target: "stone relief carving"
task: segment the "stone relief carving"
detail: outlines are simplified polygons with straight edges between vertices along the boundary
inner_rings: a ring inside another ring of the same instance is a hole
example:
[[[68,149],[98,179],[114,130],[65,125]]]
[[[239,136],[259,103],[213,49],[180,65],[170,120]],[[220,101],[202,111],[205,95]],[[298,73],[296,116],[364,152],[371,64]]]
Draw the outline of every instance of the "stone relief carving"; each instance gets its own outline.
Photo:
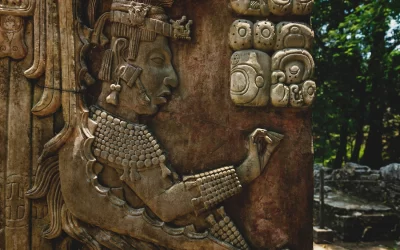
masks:
[[[10,15],[26,16],[30,15],[33,11],[35,7],[35,0],[5,0],[0,3],[0,13]]]
[[[281,16],[289,14],[292,10],[293,6],[293,1],[291,0],[268,0],[268,2],[269,8],[272,14],[276,15]]]
[[[309,50],[311,49],[314,39],[314,33],[308,25],[302,23],[282,22],[276,26],[277,33],[277,37],[276,50],[287,48],[303,48]]]
[[[5,190],[6,200],[5,208],[6,226],[9,228],[18,228],[26,226],[25,221],[29,215],[29,205],[28,201],[24,197],[24,192],[27,178],[20,175],[7,175],[7,181]]]
[[[240,19],[233,22],[230,29],[230,40],[229,38],[230,45],[233,50],[241,50],[248,49],[252,48],[253,44],[253,23],[250,21],[242,19]]]
[[[277,107],[283,107],[290,106],[294,107],[309,106],[311,105],[315,97],[316,87],[315,83],[310,79],[313,73],[315,65],[314,66],[314,61],[310,53],[302,49],[285,49],[276,52],[272,58],[272,70],[271,103]]]
[[[235,52],[231,58],[231,98],[234,103],[239,106],[266,106],[270,98],[271,104],[276,107],[307,107],[311,105],[315,97],[316,85],[311,79],[314,68],[314,61],[311,55],[307,50],[311,50],[314,37],[314,33],[309,26],[303,23],[291,22],[281,22],[276,25],[269,21],[259,21],[254,24],[250,21],[242,19],[238,19],[231,25],[229,37],[230,46]],[[272,63],[269,55],[263,52],[275,52],[272,57]],[[253,48],[258,50],[251,50]]]
[[[245,50],[241,51],[238,51],[233,54],[231,60],[231,98],[236,105],[245,106],[265,106],[268,104],[269,98],[271,59],[269,55],[263,52],[255,50]]]
[[[303,23],[291,22],[281,22],[276,25],[269,21],[259,21],[254,24],[250,21],[244,19],[240,19],[233,22],[230,29],[229,40],[231,48],[235,51],[254,48],[266,52],[270,52],[287,48],[301,48],[309,50],[311,49],[314,38],[314,33],[309,26]]]
[[[35,5],[35,0],[15,1],[7,0],[9,1],[2,1],[0,4],[0,58],[9,57],[16,60],[23,59],[27,54],[27,47],[24,40],[25,24],[24,17],[32,15]]]
[[[103,13],[97,20],[93,12],[96,2],[92,0],[88,15],[89,26],[84,25],[80,18],[82,0],[63,0],[55,4],[50,0],[38,1],[35,13],[35,51],[32,67],[24,73],[31,78],[36,78],[45,73],[45,91],[42,98],[32,111],[35,115],[42,116],[53,114],[61,105],[65,124],[61,132],[46,144],[40,159],[34,186],[26,194],[30,199],[47,198],[47,212],[51,223],[43,233],[44,238],[55,239],[65,232],[69,237],[63,244],[68,246],[71,238],[93,249],[249,249],[243,236],[219,203],[241,192],[242,186],[254,181],[264,170],[272,154],[283,138],[280,134],[262,129],[255,129],[248,139],[248,156],[241,164],[216,168],[210,171],[182,177],[170,165],[165,149],[148,127],[139,121],[140,116],[156,114],[160,106],[166,104],[173,88],[178,86],[178,78],[171,61],[172,54],[169,47],[167,38],[190,40],[190,22],[184,17],[177,21],[169,21],[163,7],[170,7],[173,1],[164,0],[152,1],[112,0],[109,12]],[[265,105],[268,101],[269,81],[271,58],[262,51],[239,51],[232,59],[238,64],[232,66],[234,88],[239,91],[243,86],[249,90],[235,98],[244,105]],[[92,77],[85,62],[93,45],[104,49],[101,66],[97,76]],[[101,93],[94,106],[86,107],[83,91],[86,87],[95,84],[101,84]],[[44,40],[51,41],[54,46],[43,45]],[[246,25],[246,33],[253,31]],[[177,204],[172,210],[170,204]]]
[[[24,39],[24,22],[23,18],[16,16],[8,15],[0,16],[0,57],[9,57],[15,59],[21,59],[25,57],[27,53],[27,48]]]
[[[314,0],[230,0],[230,5],[234,12],[241,15],[254,16],[261,16],[266,17],[272,14],[274,15],[281,16],[290,14],[299,15],[307,15],[311,13],[314,4]]]
[[[269,52],[274,50],[274,46],[276,43],[276,31],[275,26],[272,22],[266,21],[259,21],[255,23],[254,28],[254,48],[262,51]]]

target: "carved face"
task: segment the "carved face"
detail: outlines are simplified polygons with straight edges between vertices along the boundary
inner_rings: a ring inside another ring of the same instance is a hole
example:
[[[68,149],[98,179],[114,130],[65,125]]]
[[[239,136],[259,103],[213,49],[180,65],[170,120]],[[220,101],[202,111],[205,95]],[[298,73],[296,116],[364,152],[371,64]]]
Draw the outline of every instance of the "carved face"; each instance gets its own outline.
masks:
[[[128,109],[138,114],[145,115],[151,115],[156,113],[160,105],[167,103],[167,99],[171,94],[171,88],[177,87],[178,83],[178,79],[175,70],[172,65],[171,60],[171,52],[169,47],[167,38],[162,36],[157,36],[156,40],[151,42],[142,42],[140,43],[137,57],[133,64],[143,69],[143,70],[139,78],[144,88],[146,94],[150,101],[144,102],[139,99],[144,95],[140,91],[140,87],[137,82],[132,88],[124,85],[125,90],[121,91],[120,98],[120,104],[123,108]]]

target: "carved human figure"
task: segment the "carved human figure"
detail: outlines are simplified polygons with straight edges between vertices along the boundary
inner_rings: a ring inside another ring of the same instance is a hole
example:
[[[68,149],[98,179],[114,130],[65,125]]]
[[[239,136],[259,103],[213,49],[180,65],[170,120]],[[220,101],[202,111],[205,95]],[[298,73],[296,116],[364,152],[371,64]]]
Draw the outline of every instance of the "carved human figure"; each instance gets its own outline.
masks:
[[[146,125],[138,123],[141,115],[154,115],[170,97],[172,89],[178,86],[178,78],[171,61],[172,56],[166,36],[188,39],[189,25],[183,26],[183,20],[169,25],[162,6],[169,5],[171,1],[152,1],[159,3],[154,5],[134,1],[114,0],[109,15],[111,33],[109,49],[105,51],[99,77],[102,83],[102,91],[95,105],[90,107],[88,116],[80,118],[85,127],[84,135],[76,129],[55,157],[50,158],[40,166],[35,187],[27,194],[33,198],[48,196],[52,223],[45,236],[52,239],[61,233],[61,228],[70,236],[86,245],[116,249],[214,249],[248,249],[247,243],[234,224],[219,205],[222,201],[240,192],[242,186],[251,182],[263,172],[273,151],[282,139],[282,135],[262,129],[257,129],[249,135],[247,158],[238,167],[228,166],[190,176],[180,176],[169,164],[164,149]],[[118,243],[110,246],[109,238]],[[50,178],[54,181],[45,183]]]

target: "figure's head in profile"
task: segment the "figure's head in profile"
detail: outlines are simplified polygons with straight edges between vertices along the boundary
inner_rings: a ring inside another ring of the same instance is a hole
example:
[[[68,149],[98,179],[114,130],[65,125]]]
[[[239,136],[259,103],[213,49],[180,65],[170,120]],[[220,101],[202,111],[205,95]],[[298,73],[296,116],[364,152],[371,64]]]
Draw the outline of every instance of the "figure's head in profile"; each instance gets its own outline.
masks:
[[[185,39],[189,39],[190,20],[186,26],[181,25],[185,19],[170,23],[163,7],[172,5],[172,1],[159,0],[146,3],[140,3],[136,1],[114,0],[111,6],[111,10],[108,18],[110,23],[109,49],[105,51],[98,77],[102,82],[102,91],[97,103],[101,107],[125,118],[132,119],[139,115],[152,115],[156,113],[161,105],[165,104],[171,94],[172,89],[178,86],[178,78],[171,61],[172,57],[168,42],[168,37]],[[99,23],[95,28],[102,28],[104,24]]]

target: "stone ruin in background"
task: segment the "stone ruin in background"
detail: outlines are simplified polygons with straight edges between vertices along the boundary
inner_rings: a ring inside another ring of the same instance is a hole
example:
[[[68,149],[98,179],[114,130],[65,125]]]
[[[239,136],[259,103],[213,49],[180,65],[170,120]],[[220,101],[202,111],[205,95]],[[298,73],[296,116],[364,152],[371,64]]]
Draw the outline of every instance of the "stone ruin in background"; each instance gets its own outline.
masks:
[[[343,240],[348,241],[394,240],[399,238],[400,234],[400,164],[394,163],[381,168],[380,170],[372,170],[367,166],[360,165],[353,163],[346,163],[343,168],[334,170],[325,168],[317,163],[314,167],[314,185],[315,189],[314,204],[314,223],[317,224],[320,219],[320,216],[318,208],[320,203],[318,195],[320,187],[320,169],[324,168],[326,173],[324,178],[325,182],[325,213],[324,220],[328,226],[334,230],[337,236]]]

